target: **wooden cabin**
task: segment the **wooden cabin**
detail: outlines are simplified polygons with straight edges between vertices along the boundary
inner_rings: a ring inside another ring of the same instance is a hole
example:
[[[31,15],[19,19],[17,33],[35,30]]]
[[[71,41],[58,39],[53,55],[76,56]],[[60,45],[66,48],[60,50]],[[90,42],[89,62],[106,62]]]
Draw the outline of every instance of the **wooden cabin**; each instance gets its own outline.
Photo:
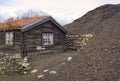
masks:
[[[3,52],[11,53],[13,52],[17,53],[21,53],[21,54],[23,57],[30,53],[34,53],[37,52],[39,53],[40,51],[52,49],[57,47],[55,46],[59,46],[62,45],[64,41],[66,36],[66,32],[63,27],[59,24],[50,16],[42,16],[38,18],[32,18],[22,19],[22,20],[20,19],[7,22],[7,24],[1,23],[0,30],[0,51]]]

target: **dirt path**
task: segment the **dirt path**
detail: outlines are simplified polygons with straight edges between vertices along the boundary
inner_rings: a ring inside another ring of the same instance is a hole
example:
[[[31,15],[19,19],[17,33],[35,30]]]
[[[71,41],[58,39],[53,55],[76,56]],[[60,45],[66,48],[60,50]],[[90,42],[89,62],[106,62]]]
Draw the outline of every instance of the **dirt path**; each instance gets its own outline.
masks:
[[[66,51],[68,52],[53,53],[41,55],[35,55],[30,57],[30,61],[33,68],[38,70],[38,72],[33,75],[30,74],[24,75],[17,76],[19,75],[16,76],[4,78],[0,78],[0,81],[38,81],[38,80],[37,76],[41,74],[46,74],[42,71],[47,69],[48,71],[49,69],[48,73],[50,71],[54,71],[55,70],[56,72],[57,68],[58,68],[64,64],[65,64],[66,61],[67,63],[67,59],[68,57],[73,55],[74,54],[76,53],[73,51]]]

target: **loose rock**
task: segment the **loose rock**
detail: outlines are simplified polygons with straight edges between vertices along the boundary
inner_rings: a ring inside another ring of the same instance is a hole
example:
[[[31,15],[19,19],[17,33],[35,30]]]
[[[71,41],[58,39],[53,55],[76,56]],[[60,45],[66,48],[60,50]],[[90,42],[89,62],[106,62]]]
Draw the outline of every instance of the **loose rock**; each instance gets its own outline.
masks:
[[[38,75],[37,78],[39,79],[43,79],[44,77],[44,75]]]
[[[72,57],[68,57],[67,60],[67,61],[71,61],[72,59]]]
[[[43,72],[48,72],[50,70],[45,69],[47,70],[43,70]]]
[[[39,71],[36,69],[35,69],[31,71],[31,74],[33,74]]]
[[[50,74],[54,75],[58,73],[55,71],[50,71]]]

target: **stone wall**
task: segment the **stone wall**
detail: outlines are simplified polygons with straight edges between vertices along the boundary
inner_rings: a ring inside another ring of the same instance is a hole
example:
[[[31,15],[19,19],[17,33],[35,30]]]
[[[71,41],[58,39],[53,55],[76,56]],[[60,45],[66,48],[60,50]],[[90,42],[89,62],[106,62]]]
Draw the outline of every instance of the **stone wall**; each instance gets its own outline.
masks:
[[[93,37],[93,35],[89,33],[90,34],[77,35],[68,35],[66,36],[65,47],[66,49],[70,49],[79,50],[84,46],[86,45],[89,39]]]
[[[0,53],[0,76],[5,75],[10,75],[21,74],[28,71],[29,69],[30,71],[29,63],[24,63],[20,55],[16,54],[10,54],[4,53]]]

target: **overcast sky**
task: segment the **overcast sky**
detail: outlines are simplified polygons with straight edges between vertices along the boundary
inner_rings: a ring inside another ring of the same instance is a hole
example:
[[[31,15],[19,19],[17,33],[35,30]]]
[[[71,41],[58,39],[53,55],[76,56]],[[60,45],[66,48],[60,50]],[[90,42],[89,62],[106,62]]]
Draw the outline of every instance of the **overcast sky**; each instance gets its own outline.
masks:
[[[17,12],[18,13],[28,10],[31,10],[42,11],[50,15],[56,19],[56,20],[62,24],[66,24],[71,22],[76,19],[80,17],[89,11],[101,5],[108,4],[120,4],[120,0],[0,0],[0,10],[1,20],[3,20],[9,17],[17,16]]]

